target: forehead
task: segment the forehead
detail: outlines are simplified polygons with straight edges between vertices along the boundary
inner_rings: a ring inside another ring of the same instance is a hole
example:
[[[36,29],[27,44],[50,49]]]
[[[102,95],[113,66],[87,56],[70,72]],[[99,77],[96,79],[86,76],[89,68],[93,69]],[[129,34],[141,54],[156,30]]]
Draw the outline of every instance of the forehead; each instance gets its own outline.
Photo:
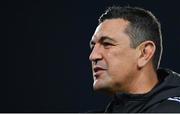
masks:
[[[106,20],[100,24],[98,26],[95,31],[94,36],[93,34],[92,40],[100,40],[98,39],[104,36],[108,36],[114,38],[120,37],[121,36],[126,35],[125,32],[126,27],[128,26],[129,22],[123,19],[108,19]]]

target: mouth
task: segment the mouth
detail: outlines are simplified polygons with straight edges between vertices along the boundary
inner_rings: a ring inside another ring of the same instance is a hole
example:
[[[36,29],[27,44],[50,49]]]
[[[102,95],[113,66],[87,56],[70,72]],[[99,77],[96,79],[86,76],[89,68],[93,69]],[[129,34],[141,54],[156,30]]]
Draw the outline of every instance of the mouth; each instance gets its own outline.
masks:
[[[106,68],[104,68],[100,66],[97,66],[93,67],[93,74],[95,78],[97,78],[106,70],[108,69]]]

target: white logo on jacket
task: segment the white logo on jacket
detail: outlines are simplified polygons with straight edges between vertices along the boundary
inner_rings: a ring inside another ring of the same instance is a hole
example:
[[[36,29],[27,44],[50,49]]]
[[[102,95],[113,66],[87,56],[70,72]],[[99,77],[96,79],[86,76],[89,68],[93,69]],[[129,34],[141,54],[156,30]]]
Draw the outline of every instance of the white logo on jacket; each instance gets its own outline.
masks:
[[[171,97],[169,98],[168,99],[168,100],[180,102],[180,97]]]

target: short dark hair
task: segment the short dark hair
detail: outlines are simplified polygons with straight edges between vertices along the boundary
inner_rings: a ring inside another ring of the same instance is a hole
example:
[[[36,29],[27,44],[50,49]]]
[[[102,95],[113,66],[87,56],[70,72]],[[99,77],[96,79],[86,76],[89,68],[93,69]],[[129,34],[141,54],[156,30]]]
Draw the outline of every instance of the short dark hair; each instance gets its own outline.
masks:
[[[150,40],[154,42],[156,47],[155,54],[154,52],[153,59],[153,65],[154,69],[158,69],[159,67],[160,62],[163,48],[162,45],[162,41],[161,26],[156,17],[149,11],[141,8],[136,7],[124,6],[126,7],[114,6],[108,8],[105,13],[102,14],[99,19],[99,24],[103,22],[104,20],[109,19],[116,19],[121,18],[125,20],[129,21],[128,27],[125,30],[131,39],[131,47],[135,48],[136,47],[143,42],[147,40]]]

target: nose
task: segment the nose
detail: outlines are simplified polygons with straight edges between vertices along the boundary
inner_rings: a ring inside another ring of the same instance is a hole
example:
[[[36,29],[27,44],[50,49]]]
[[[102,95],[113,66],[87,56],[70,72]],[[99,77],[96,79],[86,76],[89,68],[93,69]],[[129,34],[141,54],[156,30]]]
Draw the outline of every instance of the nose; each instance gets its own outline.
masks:
[[[102,59],[102,53],[99,45],[97,43],[92,50],[89,57],[89,60],[93,62],[97,62],[97,61]]]

